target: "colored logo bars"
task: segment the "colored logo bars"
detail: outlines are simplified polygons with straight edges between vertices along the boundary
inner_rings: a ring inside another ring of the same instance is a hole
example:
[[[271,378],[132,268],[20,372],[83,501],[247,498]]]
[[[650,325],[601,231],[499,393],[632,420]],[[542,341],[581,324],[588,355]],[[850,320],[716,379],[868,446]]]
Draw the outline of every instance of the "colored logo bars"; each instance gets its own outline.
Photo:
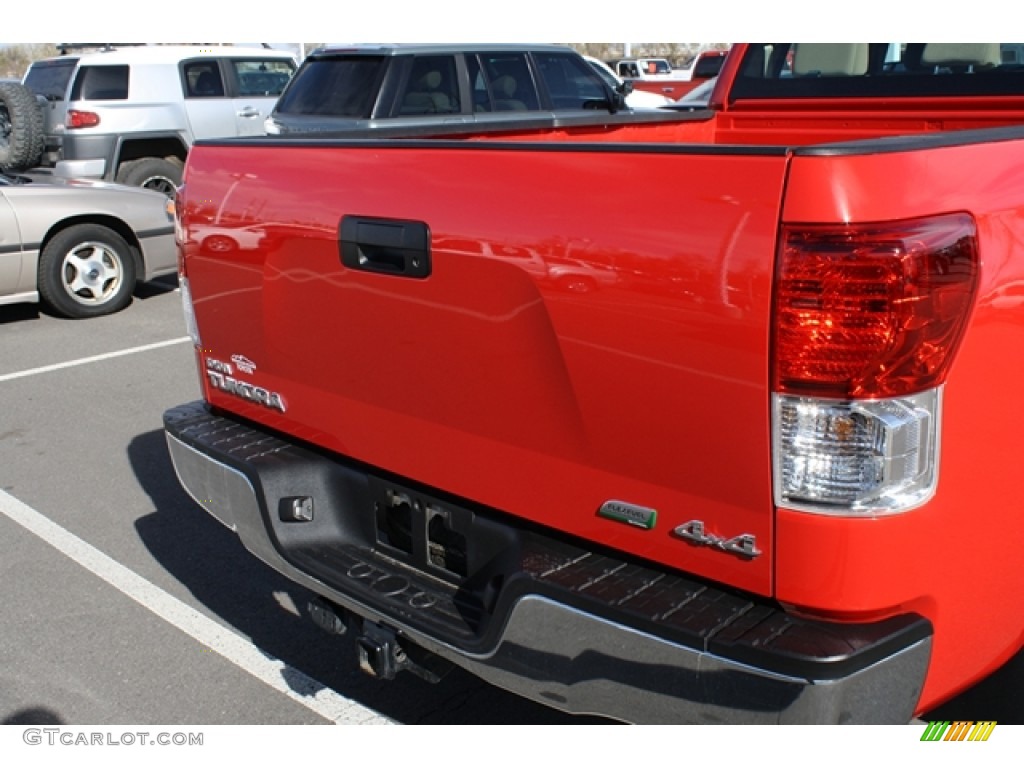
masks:
[[[921,741],[987,741],[998,722],[994,721],[957,721],[953,722],[947,721],[937,721],[928,723],[924,732],[921,737]]]

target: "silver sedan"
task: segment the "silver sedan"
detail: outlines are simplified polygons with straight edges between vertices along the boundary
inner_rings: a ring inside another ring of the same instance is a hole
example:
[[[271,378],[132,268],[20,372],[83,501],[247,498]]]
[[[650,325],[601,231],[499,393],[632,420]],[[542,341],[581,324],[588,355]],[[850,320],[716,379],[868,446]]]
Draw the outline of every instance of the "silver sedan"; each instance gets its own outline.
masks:
[[[39,175],[12,176],[0,173],[0,304],[40,302],[55,314],[72,318],[92,317],[119,311],[130,303],[137,283],[175,272],[177,263],[173,231],[173,204],[162,194],[141,188]]]

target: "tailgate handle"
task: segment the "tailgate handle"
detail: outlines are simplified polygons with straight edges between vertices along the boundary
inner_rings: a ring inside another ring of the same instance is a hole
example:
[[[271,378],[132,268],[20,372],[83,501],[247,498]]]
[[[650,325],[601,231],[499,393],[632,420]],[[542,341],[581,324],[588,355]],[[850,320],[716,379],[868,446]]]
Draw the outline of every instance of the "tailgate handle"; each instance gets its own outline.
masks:
[[[425,278],[431,274],[430,233],[426,222],[346,215],[341,220],[339,230],[339,250],[343,265],[351,269],[402,277]]]

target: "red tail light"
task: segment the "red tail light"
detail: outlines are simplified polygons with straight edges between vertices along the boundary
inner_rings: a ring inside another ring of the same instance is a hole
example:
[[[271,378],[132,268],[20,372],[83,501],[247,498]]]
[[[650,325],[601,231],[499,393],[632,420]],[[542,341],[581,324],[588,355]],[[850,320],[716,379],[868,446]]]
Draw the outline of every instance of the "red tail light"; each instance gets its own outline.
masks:
[[[921,219],[866,225],[791,225],[784,228],[777,267],[773,388],[776,393],[833,398],[886,398],[921,392],[942,384],[966,325],[977,287],[979,262],[975,225],[970,215],[959,213]]]
[[[66,115],[65,126],[68,129],[72,129],[93,127],[100,124],[100,118],[98,114],[92,112],[76,110],[68,110]]]

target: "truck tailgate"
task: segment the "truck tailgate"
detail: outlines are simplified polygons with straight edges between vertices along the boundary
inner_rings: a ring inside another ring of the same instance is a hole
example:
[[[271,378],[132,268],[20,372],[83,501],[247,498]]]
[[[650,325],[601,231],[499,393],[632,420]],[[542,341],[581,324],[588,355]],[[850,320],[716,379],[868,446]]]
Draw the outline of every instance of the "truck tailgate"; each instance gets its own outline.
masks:
[[[771,594],[772,514],[768,372],[770,285],[788,154],[782,149],[415,142],[296,142],[199,144],[192,151],[179,207],[184,228],[186,270],[202,340],[198,352],[209,402],[394,475],[627,553],[761,594]],[[225,375],[275,397],[242,397],[210,385]],[[229,176],[218,170],[229,154],[231,167],[247,170]],[[743,548],[724,546],[742,536]]]

